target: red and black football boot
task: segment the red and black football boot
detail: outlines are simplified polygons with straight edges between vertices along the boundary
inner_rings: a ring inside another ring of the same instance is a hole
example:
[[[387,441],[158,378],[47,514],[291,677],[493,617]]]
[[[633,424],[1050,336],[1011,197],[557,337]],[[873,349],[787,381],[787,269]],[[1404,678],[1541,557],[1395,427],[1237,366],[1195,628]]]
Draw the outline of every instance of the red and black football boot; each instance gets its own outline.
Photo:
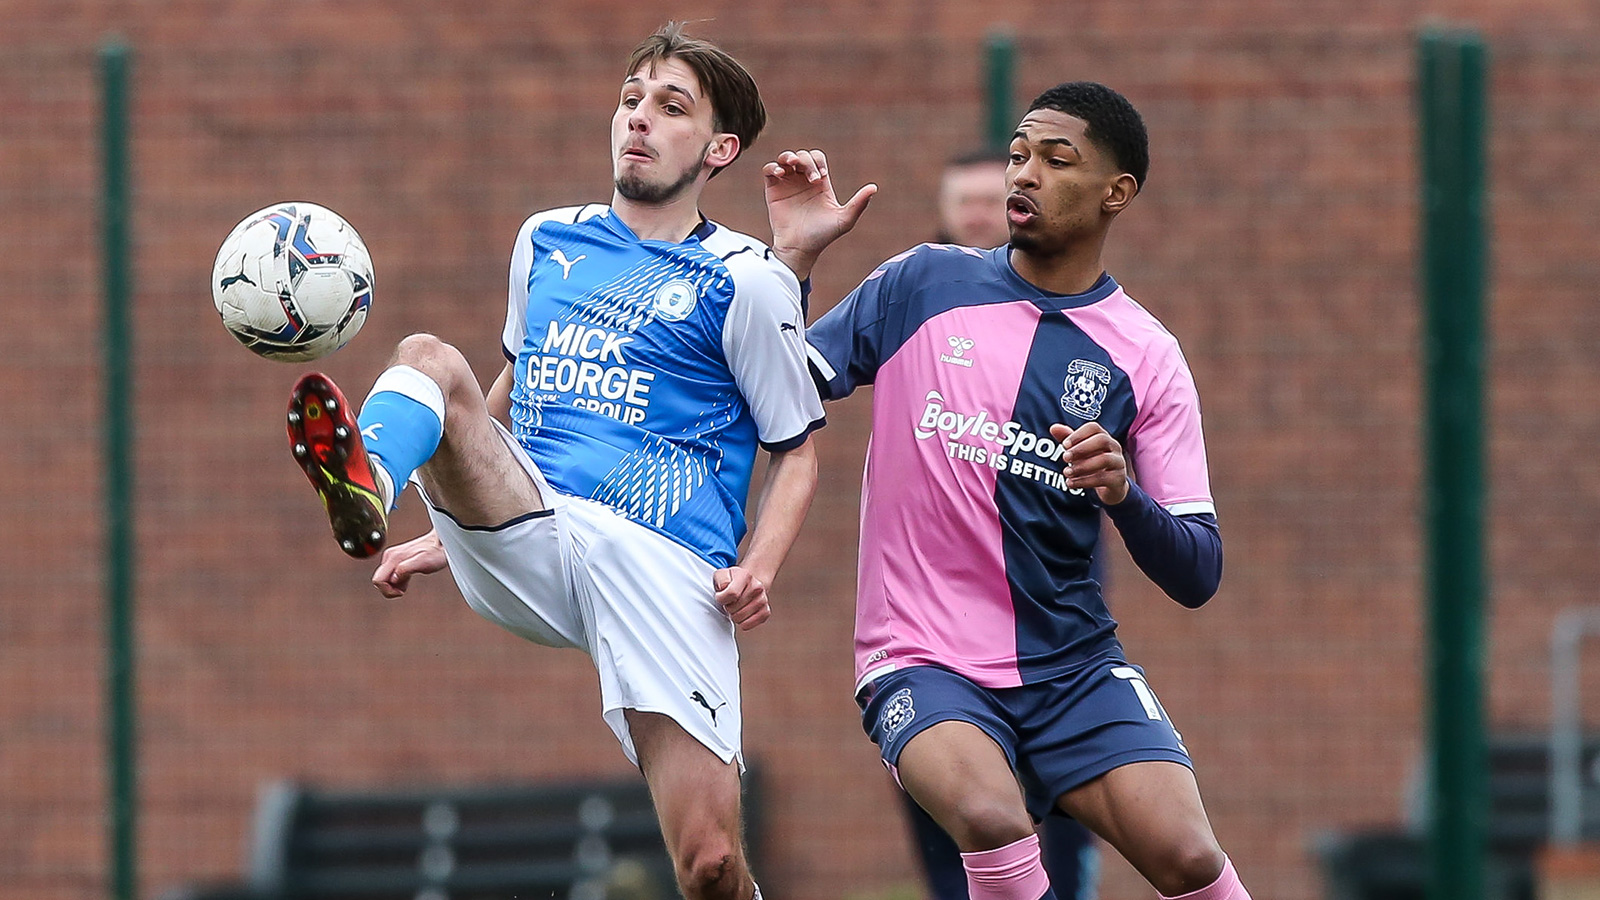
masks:
[[[376,554],[386,544],[387,514],[373,472],[373,464],[364,447],[354,412],[336,385],[322,373],[308,373],[296,383],[288,408],[287,423],[291,451],[323,501],[335,536],[342,550],[351,557],[366,558]]]

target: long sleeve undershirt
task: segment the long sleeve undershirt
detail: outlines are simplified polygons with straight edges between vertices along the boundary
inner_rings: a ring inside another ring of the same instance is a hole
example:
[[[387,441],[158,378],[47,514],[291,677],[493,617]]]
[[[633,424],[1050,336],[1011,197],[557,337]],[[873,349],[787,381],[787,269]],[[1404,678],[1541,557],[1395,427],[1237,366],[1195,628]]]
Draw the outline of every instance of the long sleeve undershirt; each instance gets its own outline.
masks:
[[[1220,583],[1223,559],[1221,537],[1216,517],[1211,514],[1172,515],[1135,484],[1131,483],[1129,493],[1122,503],[1104,508],[1118,530],[1131,557],[1141,570],[1170,597],[1187,608],[1198,608],[1212,598]]]

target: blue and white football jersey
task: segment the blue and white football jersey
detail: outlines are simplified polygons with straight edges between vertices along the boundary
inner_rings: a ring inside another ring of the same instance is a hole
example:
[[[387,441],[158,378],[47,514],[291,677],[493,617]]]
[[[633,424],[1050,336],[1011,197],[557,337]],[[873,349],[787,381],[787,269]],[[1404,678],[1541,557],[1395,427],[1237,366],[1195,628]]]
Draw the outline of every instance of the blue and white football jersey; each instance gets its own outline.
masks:
[[[503,350],[514,366],[511,414],[514,433],[553,487],[565,493],[595,500],[680,542],[717,567],[732,565],[746,528],[745,506],[757,444],[773,452],[795,448],[823,423],[822,405],[807,369],[799,282],[763,243],[708,221],[682,242],[639,239],[609,206],[595,204],[537,213],[522,224],[512,256]]]

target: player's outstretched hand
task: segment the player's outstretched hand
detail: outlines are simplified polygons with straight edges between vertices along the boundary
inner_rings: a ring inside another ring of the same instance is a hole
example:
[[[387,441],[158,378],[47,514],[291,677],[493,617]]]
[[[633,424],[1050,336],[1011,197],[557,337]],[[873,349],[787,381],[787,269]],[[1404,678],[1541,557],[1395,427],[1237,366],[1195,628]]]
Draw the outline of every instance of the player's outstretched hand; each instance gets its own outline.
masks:
[[[771,611],[766,586],[748,571],[738,566],[715,570],[713,576],[714,598],[741,631],[749,631],[770,619]]]
[[[782,151],[763,167],[766,201],[773,232],[773,251],[802,280],[808,277],[817,258],[828,245],[854,227],[878,188],[875,184],[868,183],[842,204],[838,201],[829,176],[826,155],[820,150]]]
[[[431,532],[401,544],[389,547],[383,552],[380,563],[372,578],[372,582],[385,597],[398,598],[406,592],[412,576],[436,573],[447,567],[447,559],[436,532]]]
[[[1094,488],[1102,503],[1109,506],[1118,504],[1127,498],[1129,491],[1126,462],[1121,445],[1097,422],[1089,422],[1073,431],[1064,425],[1056,424],[1050,427],[1050,435],[1066,447],[1063,462],[1064,473],[1070,488]]]

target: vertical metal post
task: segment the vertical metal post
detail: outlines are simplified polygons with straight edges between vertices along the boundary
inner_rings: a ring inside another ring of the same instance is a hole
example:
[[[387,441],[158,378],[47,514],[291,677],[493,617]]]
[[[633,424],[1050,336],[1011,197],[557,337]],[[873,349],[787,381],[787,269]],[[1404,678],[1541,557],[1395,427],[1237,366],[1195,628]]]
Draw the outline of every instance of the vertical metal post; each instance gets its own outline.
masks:
[[[1553,623],[1550,638],[1551,724],[1549,786],[1551,843],[1569,849],[1579,844],[1583,836],[1585,780],[1582,769],[1583,742],[1580,685],[1582,643],[1586,636],[1600,632],[1600,608],[1578,608],[1562,611]]]
[[[1016,51],[1016,39],[1008,29],[995,29],[990,32],[986,40],[986,56],[987,104],[984,140],[991,149],[1001,150],[1009,146],[1016,124],[1012,104]]]
[[[131,461],[133,450],[131,406],[132,382],[130,340],[131,257],[129,251],[128,93],[129,49],[116,40],[106,43],[100,53],[102,85],[104,352],[104,441],[106,537],[106,685],[107,701],[109,895],[115,900],[134,900],[136,893],[136,706],[133,622],[134,540]]]
[[[1483,702],[1483,638],[1486,576],[1483,549],[1483,455],[1484,307],[1487,254],[1485,215],[1486,49],[1480,36],[1468,30],[1428,29],[1419,40],[1418,97],[1421,116],[1422,232],[1426,413],[1425,451],[1427,563],[1430,657],[1432,817],[1429,843],[1431,900],[1483,900],[1488,808]]]

